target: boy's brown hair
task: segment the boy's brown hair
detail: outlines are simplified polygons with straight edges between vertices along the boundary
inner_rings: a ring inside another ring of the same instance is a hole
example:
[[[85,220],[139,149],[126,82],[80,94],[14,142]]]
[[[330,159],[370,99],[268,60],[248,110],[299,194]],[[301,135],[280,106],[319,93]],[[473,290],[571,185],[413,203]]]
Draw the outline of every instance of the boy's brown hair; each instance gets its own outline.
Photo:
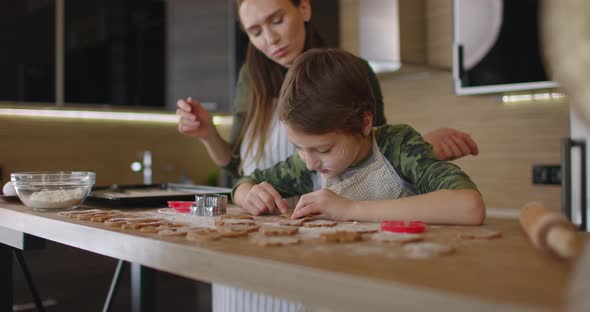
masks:
[[[290,67],[281,88],[278,102],[279,118],[294,130],[310,134],[322,134],[330,132],[341,132],[351,134],[362,134],[364,113],[369,112],[374,116],[375,106],[375,100],[369,80],[367,64],[357,57],[345,51],[338,49],[310,49],[298,57]]]

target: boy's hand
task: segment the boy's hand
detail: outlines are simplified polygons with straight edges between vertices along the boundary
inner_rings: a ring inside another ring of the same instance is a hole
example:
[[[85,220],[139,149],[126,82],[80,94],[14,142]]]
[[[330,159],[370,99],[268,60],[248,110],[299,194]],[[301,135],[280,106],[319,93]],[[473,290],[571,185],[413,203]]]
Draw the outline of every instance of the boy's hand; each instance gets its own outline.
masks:
[[[292,215],[292,219],[300,218],[309,215],[322,214],[334,220],[339,220],[343,221],[351,219],[349,215],[353,202],[350,200],[338,195],[332,191],[327,189],[323,189],[303,195],[298,202]]]
[[[271,214],[278,210],[284,213],[288,210],[288,205],[285,199],[283,199],[279,193],[267,182],[262,182],[262,183],[255,185],[244,183],[237,188],[235,193],[236,201],[242,208],[252,215]]]

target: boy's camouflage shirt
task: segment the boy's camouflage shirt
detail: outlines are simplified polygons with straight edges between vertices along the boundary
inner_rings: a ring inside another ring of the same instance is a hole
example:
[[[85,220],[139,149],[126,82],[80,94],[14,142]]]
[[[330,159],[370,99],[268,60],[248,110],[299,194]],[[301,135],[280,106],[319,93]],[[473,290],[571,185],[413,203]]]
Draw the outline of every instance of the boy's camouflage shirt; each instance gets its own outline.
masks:
[[[472,181],[459,167],[452,163],[440,160],[434,155],[432,147],[418,132],[408,125],[386,125],[375,128],[375,135],[380,151],[391,164],[401,178],[405,181],[414,185],[419,194],[431,192],[442,189],[478,189]],[[234,188],[243,183],[248,182],[255,184],[265,181],[272,185],[284,198],[308,193],[313,191],[313,179],[316,172],[307,170],[305,163],[296,153],[284,161],[276,164],[272,167],[265,170],[255,170],[252,175],[240,179]]]

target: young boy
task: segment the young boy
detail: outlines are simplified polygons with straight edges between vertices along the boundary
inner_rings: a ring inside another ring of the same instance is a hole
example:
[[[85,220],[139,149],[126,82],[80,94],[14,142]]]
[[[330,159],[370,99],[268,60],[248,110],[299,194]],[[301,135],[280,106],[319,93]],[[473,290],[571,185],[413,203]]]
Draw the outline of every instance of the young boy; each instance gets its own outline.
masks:
[[[358,58],[347,52],[335,49],[312,49],[301,55],[290,67],[280,92],[278,107],[280,120],[285,123],[289,140],[296,146],[298,153],[266,170],[256,170],[252,175],[242,178],[234,188],[234,201],[248,212],[255,215],[287,210],[287,204],[283,198],[302,194],[291,218],[298,218],[313,214],[322,214],[336,220],[378,221],[383,220],[421,220],[429,223],[477,225],[482,224],[485,217],[485,208],[480,194],[471,179],[455,165],[438,159],[434,155],[431,146],[411,127],[404,125],[372,127],[375,103],[364,64]]]

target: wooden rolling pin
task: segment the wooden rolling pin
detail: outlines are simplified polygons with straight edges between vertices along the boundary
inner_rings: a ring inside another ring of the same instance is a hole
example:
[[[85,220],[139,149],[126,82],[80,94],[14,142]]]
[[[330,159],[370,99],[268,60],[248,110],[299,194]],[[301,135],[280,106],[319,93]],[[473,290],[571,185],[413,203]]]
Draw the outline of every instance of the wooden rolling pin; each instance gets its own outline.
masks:
[[[579,251],[580,247],[576,233],[576,227],[558,211],[544,207],[540,202],[529,202],[522,207],[520,215],[520,223],[529,238],[535,247],[554,256],[564,259],[571,259],[575,258]]]

